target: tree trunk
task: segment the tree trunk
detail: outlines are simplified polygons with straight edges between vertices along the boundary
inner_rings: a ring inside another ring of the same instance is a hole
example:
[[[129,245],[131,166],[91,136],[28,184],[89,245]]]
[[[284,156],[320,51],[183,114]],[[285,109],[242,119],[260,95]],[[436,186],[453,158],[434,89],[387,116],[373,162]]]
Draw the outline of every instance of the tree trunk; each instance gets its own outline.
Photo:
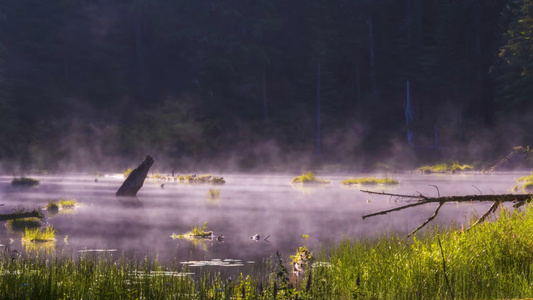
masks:
[[[116,193],[117,197],[125,196],[129,196],[134,197],[143,185],[145,179],[147,175],[150,168],[154,162],[154,159],[148,154],[145,159],[137,168],[133,170]]]

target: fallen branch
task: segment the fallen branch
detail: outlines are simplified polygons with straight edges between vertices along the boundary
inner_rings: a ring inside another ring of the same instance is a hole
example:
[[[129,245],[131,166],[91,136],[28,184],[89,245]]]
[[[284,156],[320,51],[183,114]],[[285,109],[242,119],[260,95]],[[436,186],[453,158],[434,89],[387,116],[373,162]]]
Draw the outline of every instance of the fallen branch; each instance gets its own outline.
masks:
[[[4,221],[8,220],[25,218],[34,217],[42,218],[42,214],[38,211],[33,211],[29,212],[16,213],[6,214],[0,214],[0,221]]]
[[[488,215],[495,212],[501,203],[506,202],[512,202],[517,203],[513,206],[517,208],[531,201],[532,197],[532,194],[511,194],[489,195],[474,195],[441,197],[439,192],[439,197],[426,197],[420,193],[417,195],[407,195],[361,190],[362,192],[370,194],[383,195],[407,199],[417,199],[417,202],[408,204],[394,208],[373,213],[361,216],[364,219],[379,215],[383,215],[388,213],[426,204],[431,203],[440,203],[433,215],[408,235],[408,237],[412,235],[422,228],[434,219],[435,219],[441,207],[448,202],[471,202],[475,201],[482,202],[495,202],[472,226],[472,227],[484,221]]]

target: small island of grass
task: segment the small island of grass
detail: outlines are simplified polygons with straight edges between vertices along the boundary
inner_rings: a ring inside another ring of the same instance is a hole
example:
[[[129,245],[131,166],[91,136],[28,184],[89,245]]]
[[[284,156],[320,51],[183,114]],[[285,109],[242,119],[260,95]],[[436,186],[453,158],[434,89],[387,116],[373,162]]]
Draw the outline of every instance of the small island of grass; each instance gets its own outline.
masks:
[[[18,178],[13,178],[12,182],[11,180],[11,185],[16,186],[27,187],[38,186],[40,183],[41,182],[37,179],[26,177],[22,177]]]
[[[376,185],[380,184],[387,185],[394,185],[399,184],[399,181],[395,179],[389,178],[382,178],[368,177],[366,178],[350,178],[342,181],[341,184],[344,185],[354,185],[358,184],[363,185]]]
[[[73,208],[75,207],[77,203],[76,199],[60,199],[59,202],[60,207],[66,209]]]
[[[533,172],[531,175],[518,178],[518,182],[519,182],[523,183],[522,188],[525,192],[529,193],[533,192]],[[518,191],[519,187],[520,186],[515,186],[514,188],[513,186],[513,191]]]
[[[50,242],[55,241],[55,231],[52,226],[48,226],[42,230],[39,228],[30,229],[32,228],[26,228],[22,237],[22,240],[28,242]]]
[[[210,239],[214,236],[212,231],[207,231],[207,222],[204,222],[202,227],[196,226],[191,227],[191,231],[186,233],[187,234],[178,235],[175,233],[171,234],[172,239]]]
[[[329,184],[330,182],[329,180],[318,178],[313,173],[309,172],[305,173],[300,176],[294,177],[291,182],[291,184],[299,183],[304,184]]]

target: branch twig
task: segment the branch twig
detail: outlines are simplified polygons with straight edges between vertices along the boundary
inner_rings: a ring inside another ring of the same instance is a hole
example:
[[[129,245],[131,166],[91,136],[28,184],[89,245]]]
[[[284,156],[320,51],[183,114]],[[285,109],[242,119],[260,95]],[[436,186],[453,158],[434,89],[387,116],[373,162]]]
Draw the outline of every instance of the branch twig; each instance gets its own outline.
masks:
[[[437,216],[438,212],[445,202],[446,201],[441,201],[443,202],[440,202],[438,207],[436,209],[433,215],[430,217],[422,224],[408,235],[408,237],[409,237],[415,233],[426,225],[431,221]]]

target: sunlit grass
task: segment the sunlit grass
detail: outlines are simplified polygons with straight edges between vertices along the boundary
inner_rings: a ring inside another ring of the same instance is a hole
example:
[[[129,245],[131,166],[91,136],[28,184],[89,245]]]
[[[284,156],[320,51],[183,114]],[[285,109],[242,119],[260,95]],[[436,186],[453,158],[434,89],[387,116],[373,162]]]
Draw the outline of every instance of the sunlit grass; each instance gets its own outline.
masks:
[[[208,198],[213,199],[218,199],[220,196],[220,189],[216,189],[210,188],[208,191]]]
[[[76,206],[77,202],[77,200],[75,199],[60,199],[59,201],[59,205],[61,206],[61,208],[69,209],[67,208],[74,208]]]
[[[59,208],[59,206],[57,202],[53,201],[49,201],[47,205],[46,204],[46,209],[48,212],[53,214],[58,212]]]
[[[207,231],[207,222],[204,222],[202,226],[192,226],[190,231],[184,234],[179,235],[175,233],[174,233],[170,236],[174,239],[201,239],[210,238],[214,235],[212,231]]]
[[[292,257],[280,254],[279,259],[282,264],[266,262],[257,272],[229,277],[228,273],[223,274],[213,270],[194,269],[198,273],[191,276],[189,266],[175,263],[161,264],[154,258],[114,257],[110,253],[79,255],[75,258],[59,254],[47,255],[31,250],[26,255],[0,260],[0,299],[101,299],[111,295],[113,299],[289,299],[509,299],[529,298],[533,292],[533,207],[528,207],[523,211],[501,210],[496,221],[482,223],[469,230],[464,230],[462,226],[452,226],[446,229],[435,228],[419,234],[413,239],[391,234],[369,239],[353,237],[344,239],[336,244],[326,244],[319,248],[300,247]],[[291,277],[290,265],[308,260],[313,267],[305,268],[300,277]],[[196,230],[206,231],[204,225]]]
[[[19,178],[13,178],[12,182],[11,180],[11,185],[16,186],[25,186],[27,187],[36,186],[40,184],[40,182],[38,179],[26,177],[21,177]]]
[[[318,178],[314,174],[310,172],[306,172],[300,176],[294,177],[291,182],[291,184],[297,183],[308,184],[329,184],[330,182],[329,180]]]
[[[123,174],[124,178],[127,178],[133,170],[132,168],[130,168],[126,169],[124,172],[123,170]]]
[[[26,228],[22,237],[22,240],[29,242],[46,242],[55,241],[55,231],[52,226],[47,226],[47,227],[41,230],[40,228]]]
[[[462,172],[470,170],[473,170],[473,165],[467,164],[460,164],[460,163],[456,161],[452,161],[451,163],[441,163],[433,165],[425,165],[418,168],[416,170],[422,173],[445,173],[449,172],[451,173]]]
[[[357,184],[364,185],[375,185],[379,184],[388,185],[394,185],[399,184],[399,181],[395,179],[389,178],[382,178],[368,177],[366,178],[350,178],[342,181],[341,184],[344,185],[353,185]]]

